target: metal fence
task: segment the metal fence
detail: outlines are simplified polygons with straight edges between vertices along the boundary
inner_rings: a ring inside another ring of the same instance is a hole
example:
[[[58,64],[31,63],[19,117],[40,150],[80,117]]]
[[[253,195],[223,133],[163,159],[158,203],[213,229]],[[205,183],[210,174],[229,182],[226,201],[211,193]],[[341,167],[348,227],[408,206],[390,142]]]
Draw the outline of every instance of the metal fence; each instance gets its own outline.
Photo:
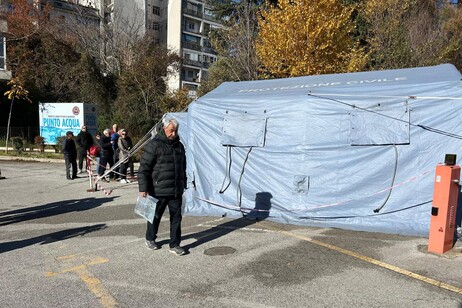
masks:
[[[34,137],[40,135],[40,131],[39,127],[29,126],[25,127],[10,127],[10,137],[20,137],[30,142],[34,142]],[[5,140],[7,133],[7,127],[0,127],[0,140]]]

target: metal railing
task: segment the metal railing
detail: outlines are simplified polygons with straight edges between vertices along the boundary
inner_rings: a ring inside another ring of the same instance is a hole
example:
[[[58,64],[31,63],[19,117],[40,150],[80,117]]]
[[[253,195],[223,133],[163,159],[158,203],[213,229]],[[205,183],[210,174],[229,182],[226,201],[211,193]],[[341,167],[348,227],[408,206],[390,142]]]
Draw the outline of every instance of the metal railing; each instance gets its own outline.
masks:
[[[199,51],[201,51],[201,46],[200,44],[191,42],[184,41],[182,42],[183,46],[182,47],[184,48],[191,49]]]
[[[203,66],[201,65],[203,64],[199,61],[192,60],[188,59],[183,59],[183,64],[185,65],[189,65],[199,67]]]
[[[197,10],[190,9],[186,8],[184,8],[183,11],[184,14],[189,14],[187,15],[195,16],[201,18],[202,18],[203,14],[203,13]]]

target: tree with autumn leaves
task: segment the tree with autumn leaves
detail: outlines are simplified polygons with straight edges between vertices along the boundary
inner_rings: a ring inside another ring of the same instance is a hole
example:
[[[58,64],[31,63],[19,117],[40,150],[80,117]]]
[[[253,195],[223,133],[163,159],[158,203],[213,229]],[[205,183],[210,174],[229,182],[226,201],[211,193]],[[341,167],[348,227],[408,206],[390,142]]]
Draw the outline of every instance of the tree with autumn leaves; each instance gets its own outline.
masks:
[[[363,68],[365,61],[364,53],[358,42],[355,42],[350,34],[355,27],[352,17],[354,6],[344,5],[341,0],[320,0],[316,1],[300,0],[279,0],[277,6],[273,6],[266,10],[262,11],[259,21],[260,28],[258,41],[256,47],[263,66],[263,72],[270,77],[280,78],[307,75],[353,71]]]

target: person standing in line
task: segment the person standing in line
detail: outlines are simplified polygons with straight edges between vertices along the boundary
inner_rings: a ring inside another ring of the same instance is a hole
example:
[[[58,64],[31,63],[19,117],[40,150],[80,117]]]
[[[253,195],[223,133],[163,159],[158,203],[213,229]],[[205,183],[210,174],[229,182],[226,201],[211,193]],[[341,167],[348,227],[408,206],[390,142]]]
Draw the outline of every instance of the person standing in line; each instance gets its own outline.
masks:
[[[168,119],[164,118],[158,127],[158,134],[150,141],[146,145],[140,162],[140,166],[138,172],[138,179],[140,196],[145,197],[149,194],[159,200],[156,207],[153,223],[147,222],[146,238],[145,242],[148,248],[153,250],[161,248],[156,241],[157,234],[161,218],[167,206],[169,207],[170,221],[170,252],[179,255],[183,255],[187,252],[180,246],[181,238],[181,226],[182,216],[181,212],[182,200],[182,195],[186,185],[186,159],[184,147],[177,134],[179,123],[174,119]]]
[[[110,131],[110,135],[114,134],[113,133],[118,131],[118,124],[114,123],[116,124],[113,124],[111,129]]]
[[[77,152],[75,143],[73,139],[73,132],[69,130],[66,134],[66,138],[63,142],[62,147],[62,152],[64,156],[66,169],[66,177],[68,180],[72,180],[76,178],[77,176],[77,161],[76,163],[77,156]],[[71,166],[72,168],[72,176],[71,173]]]
[[[106,171],[106,167],[108,163],[111,168],[114,164],[113,157],[114,154],[111,142],[110,134],[110,130],[109,129],[105,129],[102,136],[101,137],[99,142],[101,151],[100,152],[100,162],[98,171],[98,175],[101,177]],[[111,178],[113,178],[113,174],[111,171],[111,173],[107,179],[108,183]]]
[[[120,183],[130,183],[130,182],[127,178],[127,170],[129,163],[130,158],[129,154],[131,149],[133,146],[131,139],[128,135],[128,133],[125,129],[121,129],[119,139],[118,138],[119,161],[123,161],[120,165],[120,179],[121,177]]]
[[[91,147],[93,144],[93,140],[92,136],[87,130],[87,126],[83,125],[78,135],[77,134],[76,142],[79,147],[78,155],[78,159],[79,173],[82,173],[83,166],[83,162],[85,159],[86,169],[88,169],[86,158],[87,158],[87,152]]]
[[[95,153],[96,169],[96,174],[99,174],[99,170],[101,151],[101,146],[100,144],[101,136],[100,132],[97,132],[96,136],[95,134],[95,139],[94,146],[98,147],[97,148],[97,153]]]
[[[130,169],[130,178],[133,179],[135,178],[134,169],[134,157],[130,156],[128,160],[127,170],[129,167]],[[131,151],[133,148],[133,143],[130,136],[129,135],[128,131],[126,129],[126,133],[125,138],[130,146],[129,150]],[[128,174],[128,171],[127,172]]]
[[[120,129],[119,131],[116,131],[111,134],[110,138],[113,151],[113,161],[116,165],[119,160],[119,156],[118,141],[120,136],[119,133]],[[114,170],[114,177],[116,180],[120,180],[119,167],[116,167]],[[117,127],[115,123],[113,127],[113,128],[117,129]]]

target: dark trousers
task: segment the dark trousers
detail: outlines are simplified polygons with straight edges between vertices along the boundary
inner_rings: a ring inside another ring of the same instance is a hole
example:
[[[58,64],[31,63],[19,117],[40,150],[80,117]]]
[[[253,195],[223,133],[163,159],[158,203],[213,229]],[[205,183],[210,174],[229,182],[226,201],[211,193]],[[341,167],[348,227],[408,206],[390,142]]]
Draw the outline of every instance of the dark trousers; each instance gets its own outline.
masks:
[[[127,175],[128,163],[129,165],[128,161],[125,162],[119,165],[120,177],[122,179],[126,179],[127,177]]]
[[[153,223],[147,222],[146,239],[151,241],[156,239],[161,219],[164,212],[168,204],[170,218],[170,242],[169,246],[174,247],[179,246],[181,241],[181,227],[182,215],[181,213],[182,197],[176,198],[173,196],[168,197],[158,197],[158,202],[156,206],[155,214]]]
[[[111,155],[102,155],[100,158],[100,160],[98,174],[100,176],[104,174],[106,170],[106,165],[109,163],[110,168],[111,167],[114,165],[113,156]],[[110,178],[113,178],[114,176],[112,172],[109,175]]]
[[[83,162],[85,161],[86,166],[86,170],[88,167],[86,161],[86,152],[80,152],[78,155],[78,165],[80,170],[84,169],[83,168]]]
[[[117,164],[119,160],[119,151],[118,149],[114,151],[113,160],[114,164]],[[120,173],[120,165],[114,169],[114,178],[116,179],[120,178],[119,171]]]
[[[68,155],[64,155],[66,170],[66,175],[67,179],[72,179],[77,177],[77,165],[76,158],[74,157],[69,157]],[[71,173],[71,166],[72,168],[72,176]]]
[[[129,166],[130,170],[130,176],[133,177],[134,177],[134,161],[132,157],[130,157],[128,161]]]

